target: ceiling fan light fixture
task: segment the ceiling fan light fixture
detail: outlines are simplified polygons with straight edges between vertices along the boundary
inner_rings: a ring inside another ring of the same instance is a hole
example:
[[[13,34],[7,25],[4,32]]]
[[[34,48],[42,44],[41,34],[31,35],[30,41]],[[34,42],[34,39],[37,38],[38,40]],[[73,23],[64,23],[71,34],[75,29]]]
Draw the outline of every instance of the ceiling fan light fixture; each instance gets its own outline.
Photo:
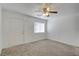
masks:
[[[50,13],[43,13],[43,16],[47,16],[48,18],[49,14]]]
[[[48,6],[47,11],[50,11],[50,8]]]
[[[43,16],[47,15],[43,13]]]
[[[49,3],[44,3],[42,7],[41,8],[42,15],[45,16],[49,17],[52,13],[55,14],[59,13],[53,9],[55,8],[51,7],[51,4]]]

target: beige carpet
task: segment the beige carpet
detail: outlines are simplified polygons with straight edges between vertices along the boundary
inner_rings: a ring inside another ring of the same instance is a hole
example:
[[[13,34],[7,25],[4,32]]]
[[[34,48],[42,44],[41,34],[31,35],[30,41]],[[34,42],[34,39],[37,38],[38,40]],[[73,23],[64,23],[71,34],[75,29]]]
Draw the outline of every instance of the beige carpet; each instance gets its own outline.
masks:
[[[2,54],[0,55],[5,56],[75,56],[79,55],[79,48],[72,46],[68,45],[58,42],[50,40],[44,39],[46,40],[42,40],[30,43],[26,44],[19,45],[12,47],[3,49],[2,52]]]

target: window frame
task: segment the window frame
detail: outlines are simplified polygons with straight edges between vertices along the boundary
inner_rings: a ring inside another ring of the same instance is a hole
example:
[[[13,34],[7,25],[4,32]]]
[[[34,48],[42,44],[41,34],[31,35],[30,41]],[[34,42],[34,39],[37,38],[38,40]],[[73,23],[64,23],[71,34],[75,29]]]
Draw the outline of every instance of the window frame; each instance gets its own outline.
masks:
[[[34,27],[34,31],[32,32],[37,33],[45,33],[45,29],[46,27],[45,26],[46,26],[45,23],[46,22],[34,22]],[[38,30],[40,31],[38,32],[35,31],[35,27],[36,25],[35,24],[38,23],[40,24],[40,27],[42,23],[44,25],[43,27],[43,31]]]

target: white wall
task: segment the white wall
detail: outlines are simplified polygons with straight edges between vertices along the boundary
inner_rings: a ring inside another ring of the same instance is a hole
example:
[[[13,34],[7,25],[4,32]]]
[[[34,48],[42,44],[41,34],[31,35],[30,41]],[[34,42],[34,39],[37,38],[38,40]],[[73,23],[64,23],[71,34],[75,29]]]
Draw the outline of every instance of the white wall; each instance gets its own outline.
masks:
[[[46,33],[42,33],[36,34],[33,32],[34,26],[33,27],[35,21],[36,22],[45,22],[46,24],[46,20],[44,20],[36,18],[22,14],[9,10],[3,9],[3,15],[2,13],[3,21],[3,48],[5,48],[16,45],[26,43],[35,41],[45,39],[46,37]]]
[[[58,41],[64,43],[72,45],[77,46],[79,47],[79,14],[75,13],[77,14],[73,13],[75,14],[70,14],[59,16],[53,17],[52,19],[48,20],[47,28],[48,34],[48,38],[52,40]]]
[[[2,9],[0,5],[0,53],[1,55],[2,43]]]
[[[41,22],[45,23],[46,26],[46,21],[44,20],[31,17],[26,17],[28,18],[25,18],[24,24],[25,22],[24,31],[25,37],[24,35],[25,42],[29,42],[36,41],[41,39],[45,39],[46,37],[46,33],[34,33],[34,23],[37,22]],[[45,30],[45,32],[46,32],[46,31]]]

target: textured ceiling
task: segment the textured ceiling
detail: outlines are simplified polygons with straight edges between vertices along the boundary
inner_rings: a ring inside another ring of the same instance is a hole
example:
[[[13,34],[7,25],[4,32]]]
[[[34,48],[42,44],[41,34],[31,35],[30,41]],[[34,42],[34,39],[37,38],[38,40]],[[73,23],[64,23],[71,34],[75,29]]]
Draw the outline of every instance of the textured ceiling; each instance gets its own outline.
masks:
[[[51,16],[49,17],[42,16],[42,13],[41,12],[37,12],[35,11],[39,10],[42,4],[36,3],[2,3],[4,4],[0,4],[2,7],[3,8],[8,9],[21,13],[35,17],[43,19],[49,19],[54,17],[66,15],[71,14],[79,13],[79,4],[77,3],[52,3],[52,5],[50,6],[54,7],[54,9],[58,11],[58,14],[51,14]]]

